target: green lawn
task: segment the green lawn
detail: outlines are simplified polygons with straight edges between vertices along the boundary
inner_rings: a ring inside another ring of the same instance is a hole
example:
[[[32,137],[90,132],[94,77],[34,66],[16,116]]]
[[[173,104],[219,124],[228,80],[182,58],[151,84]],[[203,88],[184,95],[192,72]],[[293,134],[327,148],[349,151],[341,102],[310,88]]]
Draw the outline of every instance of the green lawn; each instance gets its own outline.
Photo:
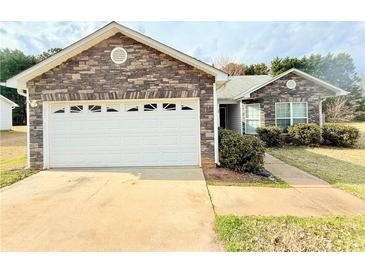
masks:
[[[274,217],[252,216],[243,217],[227,216],[216,216],[216,230],[227,251],[255,252],[286,251],[296,252],[325,251],[365,251],[365,216],[349,217],[339,217],[335,216],[327,217]]]
[[[365,122],[350,123],[361,130],[361,138],[356,148],[338,148],[325,146],[316,148],[304,147],[295,147],[273,148],[268,149],[268,153],[287,163],[297,167],[323,179],[328,182],[365,200]]]
[[[17,126],[11,131],[1,131],[0,134],[1,138],[0,139],[0,188],[10,185],[37,172],[35,170],[25,169],[27,161],[26,154],[26,127],[22,126]]]
[[[14,169],[16,170],[2,171],[1,170],[0,177],[1,175],[0,184],[0,188],[7,186],[8,186],[27,177],[31,175],[36,173],[37,171],[29,169]]]

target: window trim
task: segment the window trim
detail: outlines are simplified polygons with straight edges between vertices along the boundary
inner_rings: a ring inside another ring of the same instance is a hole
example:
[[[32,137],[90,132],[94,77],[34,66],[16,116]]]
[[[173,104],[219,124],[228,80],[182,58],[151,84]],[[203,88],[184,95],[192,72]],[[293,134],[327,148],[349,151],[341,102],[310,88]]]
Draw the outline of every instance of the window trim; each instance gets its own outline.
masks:
[[[296,119],[306,119],[306,124],[308,124],[308,101],[302,102],[303,101],[299,102],[295,101],[297,102],[275,102],[275,125],[278,126],[277,124],[277,120],[279,119],[286,120],[284,119],[289,119],[290,121],[290,125],[288,126],[292,126],[293,124],[293,120]],[[305,103],[306,105],[306,117],[293,117],[293,104],[294,104],[298,103],[297,104],[301,103],[301,104]],[[278,104],[289,104],[290,113],[290,117],[280,118],[277,117],[277,108]]]
[[[259,124],[259,128],[261,124],[261,108],[260,103],[253,103],[251,104],[245,104],[245,134],[255,135],[257,134],[256,130],[254,133],[248,133],[247,130],[247,120],[255,120],[255,121],[258,119],[248,119],[247,116],[247,106],[252,105],[258,105],[259,107],[259,120],[258,118]]]

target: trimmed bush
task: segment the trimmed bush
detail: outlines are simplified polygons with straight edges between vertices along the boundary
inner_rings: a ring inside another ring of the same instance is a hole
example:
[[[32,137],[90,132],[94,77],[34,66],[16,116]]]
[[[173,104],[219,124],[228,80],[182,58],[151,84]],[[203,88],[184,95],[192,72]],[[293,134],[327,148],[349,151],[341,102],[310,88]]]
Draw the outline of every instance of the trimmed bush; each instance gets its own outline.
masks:
[[[288,133],[290,140],[291,143],[295,145],[319,145],[321,137],[320,128],[317,124],[296,124],[294,125],[289,127],[288,129]]]
[[[322,136],[325,144],[342,147],[349,147],[354,146],[359,138],[360,134],[358,129],[354,127],[345,125],[335,124],[325,124],[322,130]]]
[[[265,151],[264,144],[260,139],[254,136],[246,135],[242,135],[234,131],[220,128],[219,131],[219,140],[220,162],[222,166],[233,170],[237,172],[257,172],[263,168],[263,160]]]
[[[256,129],[256,133],[257,132],[260,139],[269,147],[273,147],[282,146],[283,144],[283,136],[282,138],[283,129],[277,126],[268,126],[264,127],[260,127]]]

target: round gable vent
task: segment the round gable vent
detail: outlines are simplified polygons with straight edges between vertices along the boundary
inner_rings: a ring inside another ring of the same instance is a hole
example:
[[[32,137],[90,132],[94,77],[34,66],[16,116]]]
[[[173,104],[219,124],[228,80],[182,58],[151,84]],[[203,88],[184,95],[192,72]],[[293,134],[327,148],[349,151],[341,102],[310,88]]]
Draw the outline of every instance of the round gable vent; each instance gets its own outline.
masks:
[[[288,80],[286,84],[287,88],[291,89],[295,89],[296,85],[296,81],[294,80]]]
[[[125,49],[120,47],[115,47],[111,52],[111,58],[113,62],[117,64],[120,64],[124,63],[127,59],[127,53]]]

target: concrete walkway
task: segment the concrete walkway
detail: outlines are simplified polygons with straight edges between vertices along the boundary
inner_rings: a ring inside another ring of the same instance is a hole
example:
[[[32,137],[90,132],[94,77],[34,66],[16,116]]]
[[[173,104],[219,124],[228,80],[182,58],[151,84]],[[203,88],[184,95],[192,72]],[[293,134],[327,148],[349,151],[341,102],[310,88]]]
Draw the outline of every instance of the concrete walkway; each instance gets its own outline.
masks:
[[[235,186],[230,187],[222,186],[209,186],[209,189],[215,210],[218,215],[254,215],[277,216],[293,215],[294,216],[317,216],[340,215],[365,215],[365,202],[349,193],[333,187],[326,182],[299,169],[291,166],[281,161],[270,155],[265,156],[265,168],[274,175],[282,179],[290,184],[292,188],[247,187]]]
[[[283,180],[293,187],[332,187],[327,182],[319,178],[297,168],[287,164],[284,162],[266,153],[264,161],[264,165],[265,169],[272,173],[275,176]]]

